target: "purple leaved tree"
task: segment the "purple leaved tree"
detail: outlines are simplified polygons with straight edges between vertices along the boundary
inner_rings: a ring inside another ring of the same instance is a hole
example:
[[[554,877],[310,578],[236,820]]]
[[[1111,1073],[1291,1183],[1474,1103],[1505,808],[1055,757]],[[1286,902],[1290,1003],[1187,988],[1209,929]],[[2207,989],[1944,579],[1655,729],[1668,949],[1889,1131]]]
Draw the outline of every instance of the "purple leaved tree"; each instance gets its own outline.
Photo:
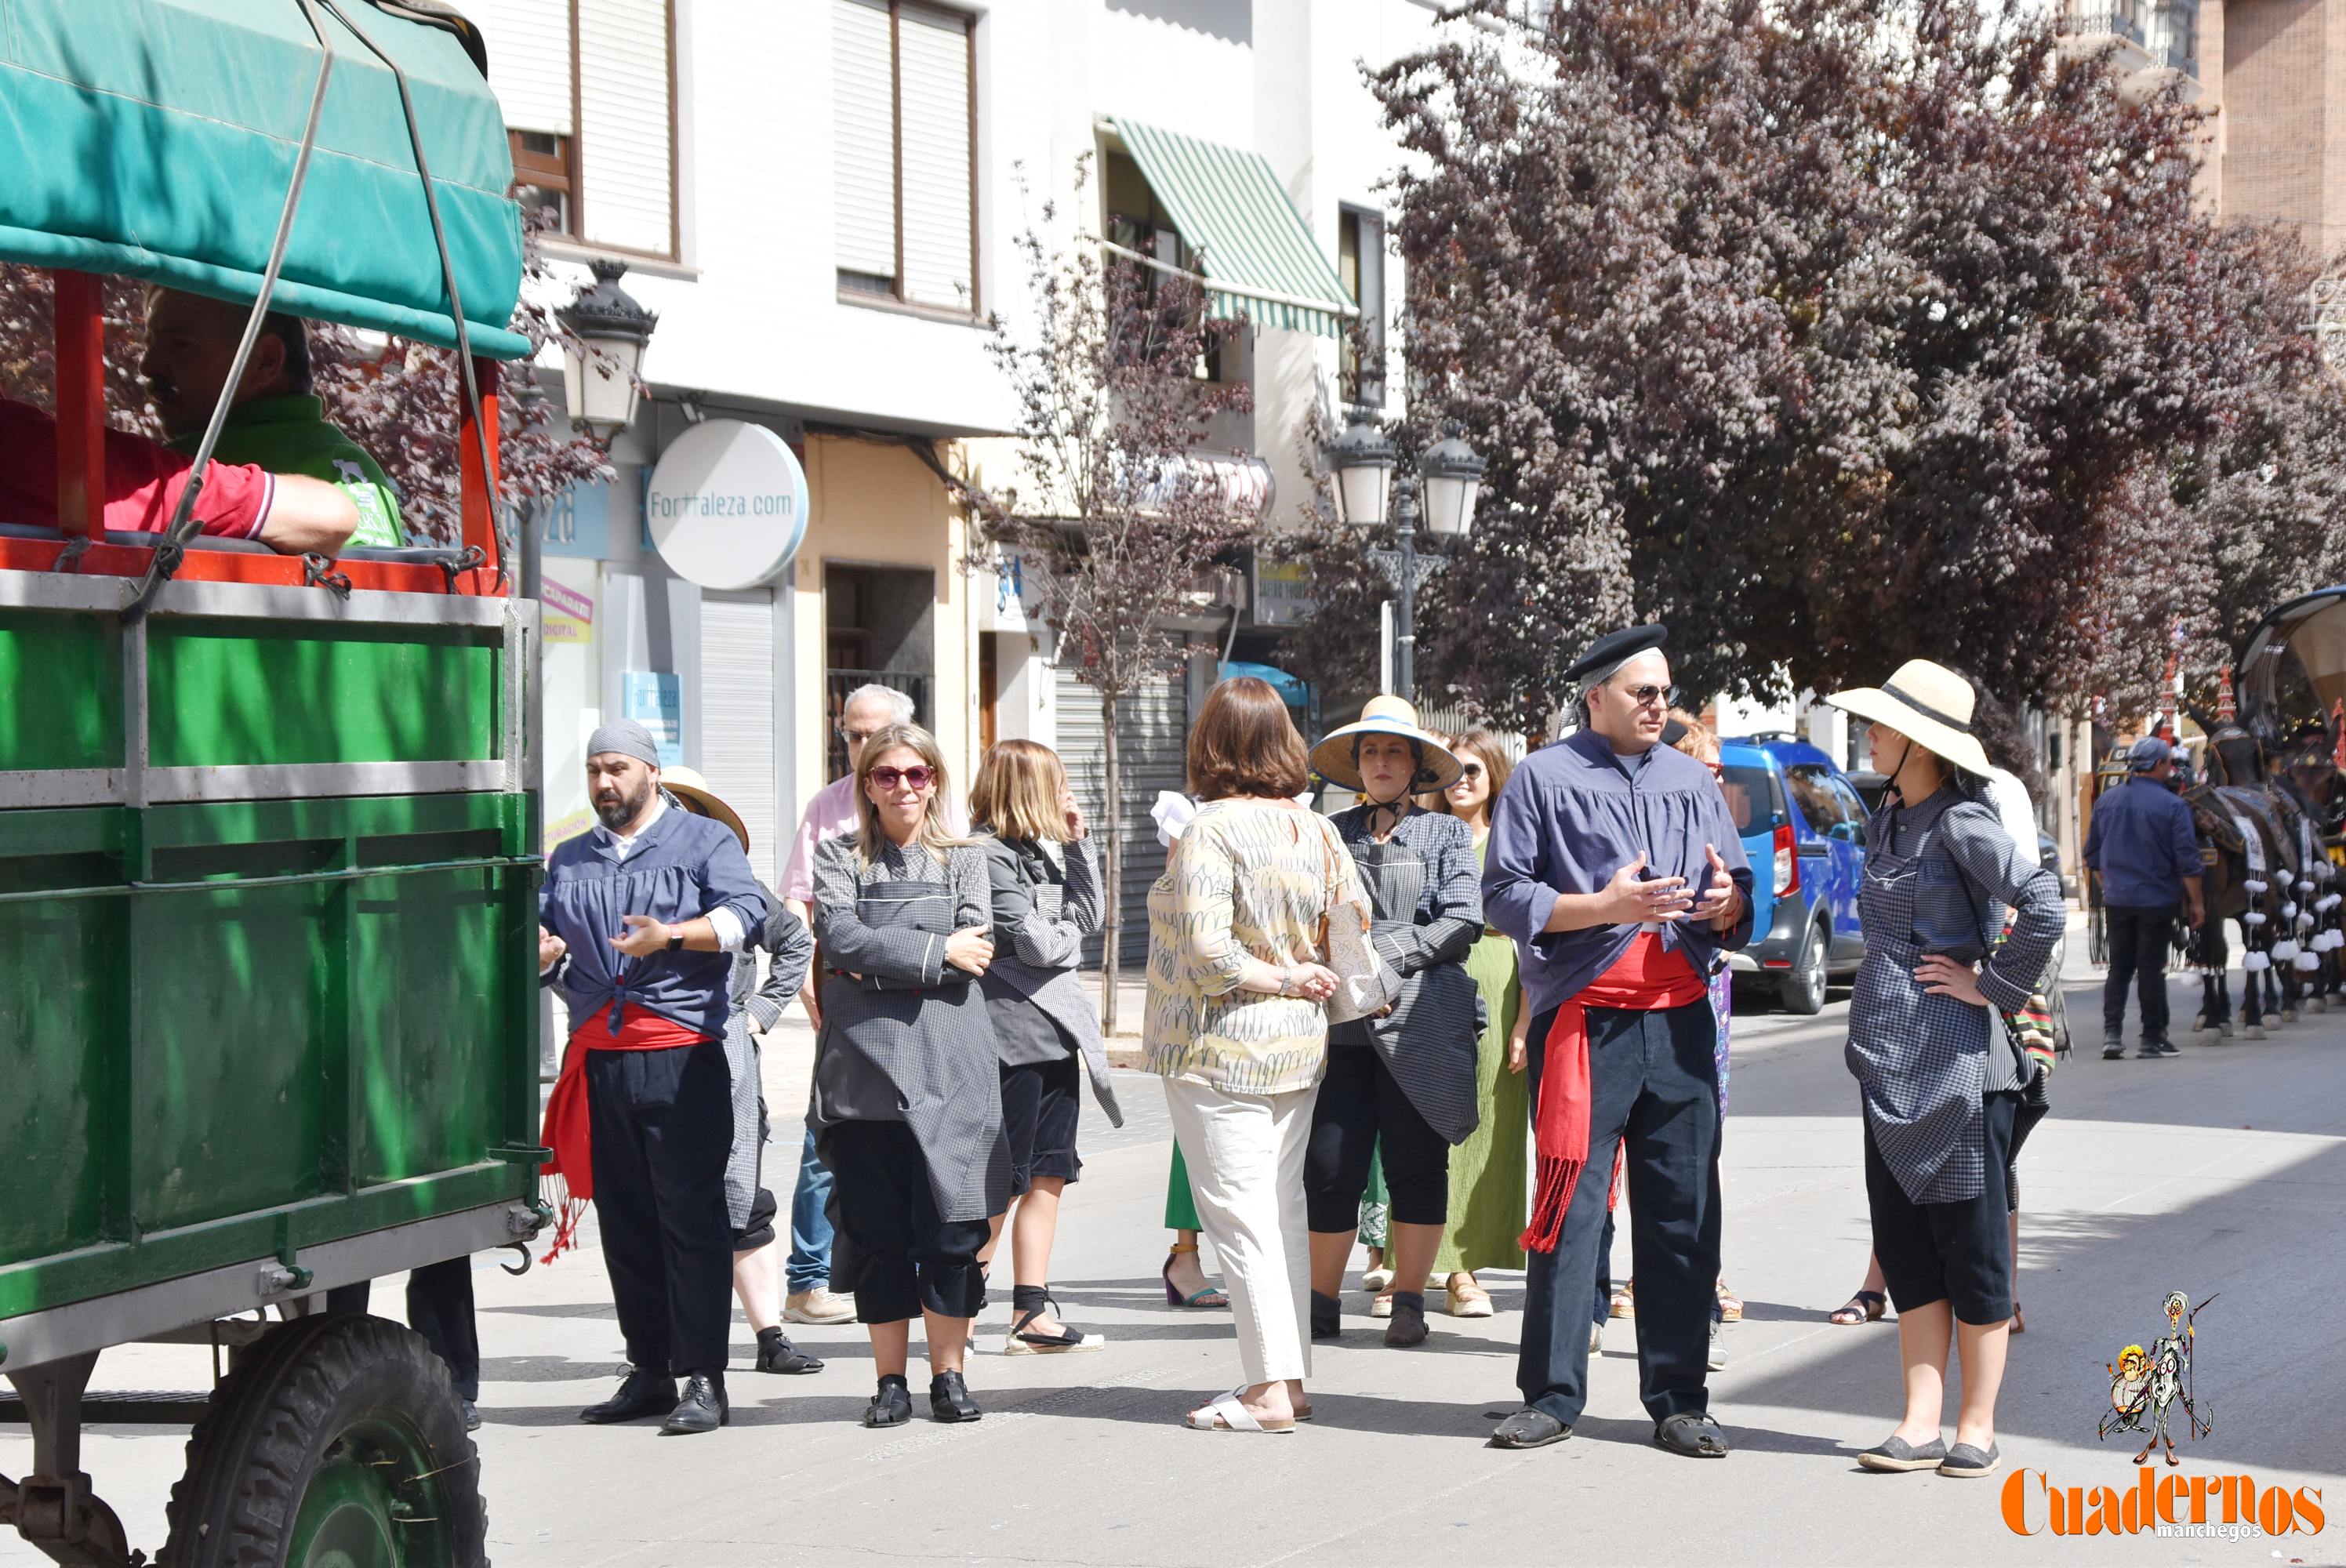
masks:
[[[1119,706],[1182,656],[1186,636],[1167,624],[1188,607],[1198,580],[1254,531],[1256,512],[1230,497],[1193,456],[1210,441],[1216,415],[1249,406],[1245,385],[1215,383],[1198,373],[1238,323],[1208,320],[1204,294],[1193,280],[1103,257],[1097,237],[1079,233],[1066,252],[1055,253],[1035,228],[1018,239],[1030,292],[1030,316],[1017,326],[995,317],[991,353],[1017,400],[1015,477],[1007,484],[958,486],[974,516],[975,538],[990,552],[1014,553],[1058,642],[1058,660],[1099,696],[1106,740],[1105,969],[1103,1026],[1116,1030],[1125,829],[1117,807],[1124,767],[1118,728]]]

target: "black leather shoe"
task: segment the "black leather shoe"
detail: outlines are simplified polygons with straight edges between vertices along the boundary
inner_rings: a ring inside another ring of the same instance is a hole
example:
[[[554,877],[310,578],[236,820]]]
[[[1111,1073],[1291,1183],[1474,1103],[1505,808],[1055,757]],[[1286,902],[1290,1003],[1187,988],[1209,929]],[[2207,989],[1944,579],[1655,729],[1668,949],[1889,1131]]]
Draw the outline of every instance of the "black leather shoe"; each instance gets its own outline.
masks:
[[[755,1370],[760,1372],[790,1375],[801,1375],[821,1372],[825,1364],[822,1359],[796,1347],[786,1336],[778,1331],[760,1336]]]
[[[687,1380],[682,1398],[661,1428],[662,1435],[686,1435],[710,1431],[729,1423],[729,1409],[720,1374],[694,1374]]]
[[[969,1393],[962,1373],[955,1371],[947,1371],[933,1376],[930,1395],[933,1418],[939,1422],[952,1423],[974,1421],[982,1418],[982,1411]]]
[[[1341,1298],[1312,1291],[1310,1296],[1310,1335],[1314,1341],[1338,1339],[1341,1335]]]
[[[632,1369],[613,1398],[580,1411],[579,1420],[589,1424],[611,1424],[665,1415],[676,1408],[679,1399],[674,1379],[668,1374]]]
[[[912,1418],[912,1408],[907,1380],[903,1375],[880,1376],[877,1390],[868,1404],[862,1423],[870,1428],[892,1427],[907,1423]]]

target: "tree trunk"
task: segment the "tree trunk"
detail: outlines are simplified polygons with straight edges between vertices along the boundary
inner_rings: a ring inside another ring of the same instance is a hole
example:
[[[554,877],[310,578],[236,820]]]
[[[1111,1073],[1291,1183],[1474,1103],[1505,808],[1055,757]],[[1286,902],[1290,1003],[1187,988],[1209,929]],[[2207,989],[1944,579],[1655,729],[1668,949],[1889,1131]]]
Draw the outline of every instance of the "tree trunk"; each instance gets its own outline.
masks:
[[[1104,875],[1105,912],[1102,994],[1102,1033],[1112,1039],[1117,1032],[1121,923],[1121,884],[1123,867],[1123,824],[1120,809],[1121,761],[1117,697],[1113,691],[1102,689],[1101,699],[1105,736],[1105,818],[1106,843]]]

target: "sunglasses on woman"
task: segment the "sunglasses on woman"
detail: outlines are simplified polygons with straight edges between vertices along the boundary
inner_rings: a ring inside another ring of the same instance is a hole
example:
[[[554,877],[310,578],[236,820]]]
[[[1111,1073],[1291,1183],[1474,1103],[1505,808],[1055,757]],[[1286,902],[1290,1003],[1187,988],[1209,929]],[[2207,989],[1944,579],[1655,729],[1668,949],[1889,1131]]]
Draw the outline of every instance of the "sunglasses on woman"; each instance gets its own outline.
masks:
[[[1469,762],[1462,765],[1459,777],[1461,781],[1477,779],[1483,778],[1484,769],[1479,763]]]
[[[882,790],[894,790],[900,783],[909,784],[914,790],[925,790],[931,788],[937,777],[935,769],[924,765],[917,765],[904,769],[884,766],[874,768],[869,777]]]

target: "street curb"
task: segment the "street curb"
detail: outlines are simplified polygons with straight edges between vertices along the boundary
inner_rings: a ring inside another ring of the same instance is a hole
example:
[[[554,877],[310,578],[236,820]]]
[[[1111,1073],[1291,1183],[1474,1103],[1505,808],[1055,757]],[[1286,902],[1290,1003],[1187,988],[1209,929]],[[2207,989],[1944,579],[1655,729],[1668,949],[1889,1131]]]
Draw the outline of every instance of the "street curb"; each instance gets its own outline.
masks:
[[[1107,1042],[1106,1054],[1108,1065],[1113,1069],[1138,1070],[1145,1065],[1145,1051],[1137,1036],[1118,1035]]]

